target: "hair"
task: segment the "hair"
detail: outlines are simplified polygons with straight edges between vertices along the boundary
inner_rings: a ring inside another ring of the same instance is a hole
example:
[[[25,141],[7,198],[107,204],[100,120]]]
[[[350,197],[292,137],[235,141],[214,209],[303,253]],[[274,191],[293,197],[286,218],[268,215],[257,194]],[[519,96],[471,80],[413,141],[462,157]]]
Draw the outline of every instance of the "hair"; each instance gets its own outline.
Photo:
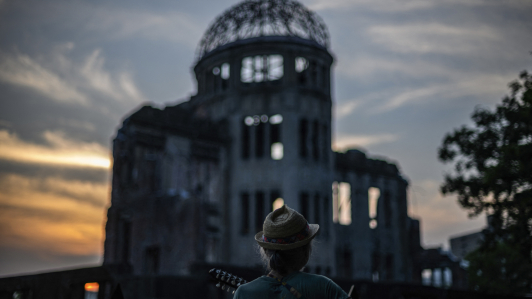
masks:
[[[303,246],[294,249],[286,250],[275,250],[260,248],[261,258],[265,266],[268,271],[274,270],[283,276],[292,272],[297,271],[301,271],[309,261],[312,251],[312,246],[313,240],[307,244]]]

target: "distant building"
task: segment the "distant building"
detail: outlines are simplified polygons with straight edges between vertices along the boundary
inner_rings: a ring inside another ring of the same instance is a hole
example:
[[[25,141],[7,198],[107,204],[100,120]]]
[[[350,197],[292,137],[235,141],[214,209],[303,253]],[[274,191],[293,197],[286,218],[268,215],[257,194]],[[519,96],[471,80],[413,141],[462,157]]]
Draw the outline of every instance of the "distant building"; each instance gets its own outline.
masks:
[[[463,259],[471,252],[479,248],[483,239],[483,231],[472,233],[456,237],[450,238],[450,245],[452,253],[458,258]]]
[[[422,273],[413,273],[413,254],[419,248],[419,224],[407,216],[407,181],[393,163],[368,158],[362,151],[354,150],[341,153],[331,151],[331,68],[333,57],[329,51],[329,37],[324,21],[296,1],[253,0],[240,3],[218,17],[201,40],[194,71],[197,82],[197,94],[181,104],[161,109],[145,106],[126,118],[113,143],[113,165],[112,205],[109,209],[106,230],[104,265],[125,263],[131,265],[134,274],[153,274],[170,275],[190,273],[190,266],[197,262],[222,263],[238,266],[259,266],[259,261],[253,235],[262,229],[262,221],[275,205],[285,203],[302,213],[311,223],[320,223],[321,231],[315,246],[318,253],[308,267],[310,272],[349,278],[394,281],[409,281]],[[351,215],[351,223],[338,224],[338,210]],[[368,193],[369,188],[377,188],[381,195],[370,200]],[[375,211],[370,215],[370,204]]]

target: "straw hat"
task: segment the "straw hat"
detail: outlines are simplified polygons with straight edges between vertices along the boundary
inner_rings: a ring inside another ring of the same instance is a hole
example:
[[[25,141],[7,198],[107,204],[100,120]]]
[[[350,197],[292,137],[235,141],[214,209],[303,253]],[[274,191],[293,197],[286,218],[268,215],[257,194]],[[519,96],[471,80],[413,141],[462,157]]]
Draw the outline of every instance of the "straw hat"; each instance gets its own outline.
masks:
[[[282,207],[268,214],[263,225],[263,230],[255,235],[255,239],[260,246],[266,249],[279,250],[287,250],[297,248],[308,244],[316,235],[319,229],[319,224],[309,224],[305,218],[301,214],[285,205],[282,206]]]

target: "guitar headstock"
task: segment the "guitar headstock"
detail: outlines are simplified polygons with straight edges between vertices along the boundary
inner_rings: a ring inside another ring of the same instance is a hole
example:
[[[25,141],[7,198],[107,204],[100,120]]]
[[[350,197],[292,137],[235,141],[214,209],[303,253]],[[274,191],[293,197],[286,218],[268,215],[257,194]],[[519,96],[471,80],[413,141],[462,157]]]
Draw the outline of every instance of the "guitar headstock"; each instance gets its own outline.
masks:
[[[233,290],[233,295],[237,288],[243,284],[247,283],[247,281],[240,277],[238,277],[220,269],[214,268],[209,271],[209,273],[217,282],[216,286],[222,288],[222,290],[227,290],[227,292]]]

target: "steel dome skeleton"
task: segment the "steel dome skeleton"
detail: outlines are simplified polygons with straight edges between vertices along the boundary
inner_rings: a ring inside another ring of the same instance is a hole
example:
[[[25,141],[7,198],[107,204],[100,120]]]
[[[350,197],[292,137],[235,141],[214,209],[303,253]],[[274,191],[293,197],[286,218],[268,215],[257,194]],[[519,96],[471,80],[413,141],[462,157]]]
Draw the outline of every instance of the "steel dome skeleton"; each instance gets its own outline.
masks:
[[[329,35],[326,27],[321,18],[298,2],[291,0],[248,0],[234,6],[215,19],[215,20],[204,35],[199,45],[197,53],[197,60],[200,60],[204,55],[217,48],[223,45],[239,40],[263,36],[295,36],[314,41],[327,49],[329,42]]]

